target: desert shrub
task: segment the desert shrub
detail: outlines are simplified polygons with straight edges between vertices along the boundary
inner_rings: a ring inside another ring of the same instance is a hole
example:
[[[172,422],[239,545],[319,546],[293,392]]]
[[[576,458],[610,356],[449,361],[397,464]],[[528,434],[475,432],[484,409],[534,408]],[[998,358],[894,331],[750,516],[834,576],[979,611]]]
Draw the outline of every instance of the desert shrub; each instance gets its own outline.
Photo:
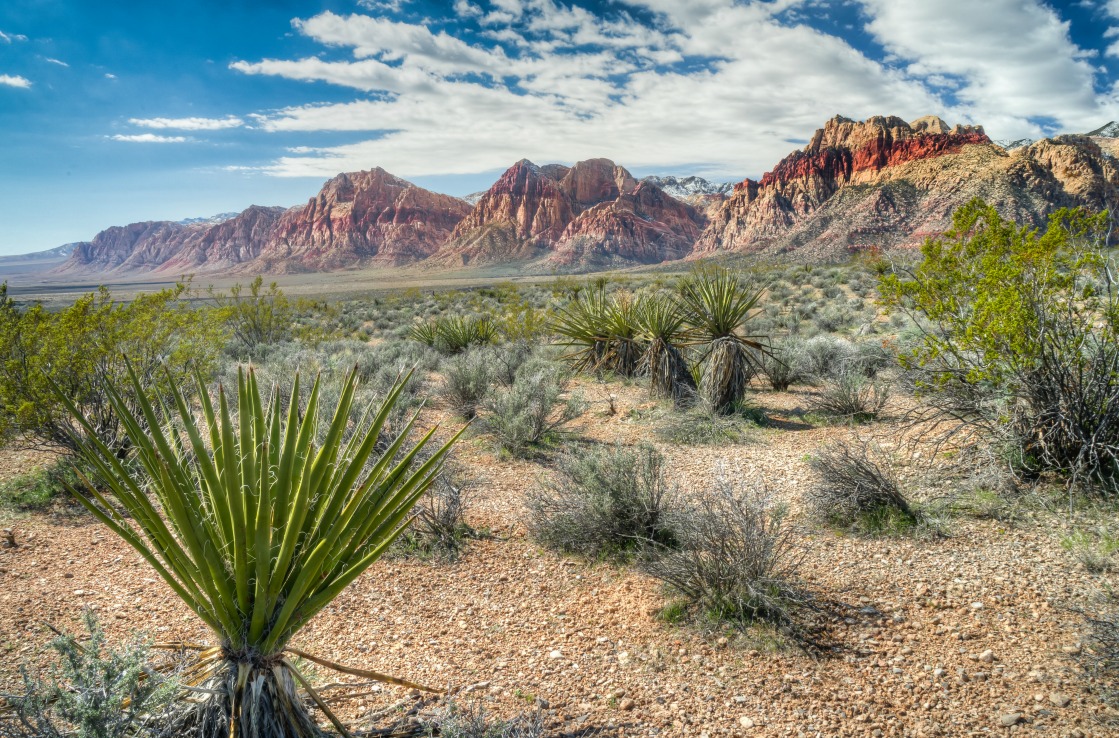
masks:
[[[658,546],[649,550],[640,563],[642,570],[667,585],[671,593],[680,596],[691,610],[702,617],[741,624],[761,620],[785,626],[794,623],[796,612],[806,601],[806,596],[797,583],[797,572],[803,557],[803,549],[786,519],[786,509],[765,486],[746,481],[741,474],[730,475],[724,468],[712,474],[710,485],[674,507],[671,518],[676,538],[676,546]]]
[[[888,460],[866,443],[836,442],[826,447],[811,459],[810,464],[817,480],[806,491],[806,503],[811,515],[829,525],[867,532],[891,532],[912,527],[919,522],[918,513],[904,495],[896,475]]]
[[[494,381],[503,386],[507,387],[513,384],[520,369],[530,358],[533,354],[534,349],[532,344],[524,339],[505,343],[492,348],[489,353],[491,360],[490,369]]]
[[[263,277],[258,276],[249,284],[247,294],[243,285],[238,283],[231,288],[228,296],[209,290],[218,306],[217,315],[227,326],[232,340],[238,350],[253,352],[260,346],[290,340],[295,313],[294,306],[274,281],[265,289],[263,285]]]
[[[820,389],[809,401],[809,406],[812,411],[836,419],[859,423],[875,420],[880,418],[890,397],[889,385],[885,382],[869,379],[855,369],[839,373],[835,378],[824,383]]]
[[[481,427],[495,437],[501,449],[515,456],[523,457],[530,456],[555,443],[563,433],[566,426],[585,412],[586,404],[578,394],[565,397],[571,380],[563,367],[545,360],[534,359],[525,363],[520,369],[512,386],[495,388],[483,402],[486,413],[481,419]]]
[[[1084,648],[1080,656],[1081,661],[1098,685],[1098,690],[1104,702],[1113,707],[1119,707],[1119,596],[1113,590],[1103,594],[1100,612],[1086,616],[1088,631]]]
[[[768,353],[761,358],[761,372],[774,390],[785,391],[793,384],[805,381],[809,377],[805,368],[806,360],[805,353],[802,342],[791,338],[785,338],[775,342]]]
[[[436,477],[431,486],[414,508],[415,519],[394,545],[398,551],[423,557],[432,556],[454,559],[460,554],[466,543],[475,533],[466,521],[466,513],[469,506],[469,494],[470,482],[454,459],[446,459],[442,472]]]
[[[853,354],[852,345],[847,341],[829,336],[817,336],[808,340],[803,344],[804,356],[804,368],[806,373],[817,380],[821,380],[836,376],[842,372],[848,364]]]
[[[492,719],[483,705],[476,703],[466,705],[449,699],[447,704],[441,713],[425,724],[427,735],[437,735],[443,738],[543,738],[545,731],[544,716],[539,710],[508,720]]]
[[[546,547],[592,559],[624,559],[651,543],[672,546],[676,537],[668,521],[668,509],[676,495],[664,476],[664,457],[651,446],[631,448],[617,446],[567,452],[558,457],[552,474],[542,480],[527,501],[528,528],[535,539]]]
[[[67,457],[57,459],[42,468],[17,476],[0,483],[0,507],[19,510],[37,510],[46,508],[56,500],[72,502],[66,488],[81,483],[78,470],[88,478],[96,479],[96,470],[80,463],[80,459]]]
[[[139,735],[158,735],[158,727],[152,725],[153,717],[166,710],[178,688],[173,681],[162,677],[146,668],[148,649],[138,642],[118,651],[107,647],[105,637],[91,610],[83,612],[83,621],[89,637],[80,642],[72,636],[60,633],[49,645],[58,654],[57,665],[43,673],[33,674],[27,666],[22,667],[23,693],[0,695],[11,712],[0,711],[0,735],[4,738],[60,738],[72,736],[79,738],[122,738]]]
[[[1052,215],[1045,233],[1002,219],[996,210],[976,200],[956,211],[951,231],[924,244],[921,262],[912,268],[897,267],[882,278],[880,289],[885,303],[914,317],[920,340],[901,358],[917,378],[915,384],[933,414],[949,419],[965,432],[978,432],[996,445],[1012,446],[1023,474],[1035,475],[1046,472],[1062,475],[1071,485],[1111,497],[1119,496],[1119,306],[1111,277],[1115,270],[1106,251],[1109,225],[1107,213],[1094,216],[1064,209]]]
[[[871,340],[866,340],[853,344],[853,355],[851,359],[851,366],[868,378],[875,378],[880,371],[895,365],[896,359],[892,350],[883,342]]]
[[[6,285],[0,285],[0,442],[18,437],[22,443],[40,443],[75,451],[75,433],[82,433],[51,386],[52,382],[88,416],[95,419],[93,428],[101,440],[121,451],[130,443],[111,408],[107,388],[111,382],[124,387],[128,376],[128,362],[139,378],[161,397],[167,397],[172,384],[185,385],[196,371],[208,378],[216,367],[223,339],[221,328],[207,310],[191,307],[189,285],[179,284],[173,288],[139,296],[127,303],[114,300],[107,288],[85,296],[55,313],[38,304],[23,309],[7,296]]]
[[[442,391],[452,408],[466,419],[474,419],[480,404],[489,392],[493,381],[492,354],[486,350],[472,349],[451,358],[443,366],[444,379]]]
[[[701,405],[673,415],[657,426],[655,433],[660,440],[684,446],[713,446],[743,443],[749,440],[751,431],[767,422],[764,413],[751,405],[743,404],[732,414],[715,413],[705,406]]]

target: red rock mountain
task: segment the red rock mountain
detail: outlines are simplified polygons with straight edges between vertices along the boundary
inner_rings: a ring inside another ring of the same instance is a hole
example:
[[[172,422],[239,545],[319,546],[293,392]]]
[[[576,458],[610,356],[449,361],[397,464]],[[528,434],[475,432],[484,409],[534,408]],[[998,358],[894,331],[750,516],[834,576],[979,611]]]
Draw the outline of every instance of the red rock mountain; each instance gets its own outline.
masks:
[[[516,162],[472,207],[463,200],[427,191],[379,169],[335,176],[304,206],[289,209],[253,207],[225,222],[150,222],[106,229],[89,242],[77,244],[68,260],[53,270],[58,274],[157,272],[170,275],[213,272],[282,273],[421,263],[427,268],[458,268],[507,264],[529,271],[581,271],[739,252],[779,254],[802,261],[831,260],[865,248],[910,247],[948,228],[953,210],[979,196],[1013,219],[1040,225],[1055,208],[1080,205],[1099,210],[1119,201],[1119,139],[1103,136],[1061,136],[1007,149],[993,144],[980,127],[952,126],[931,115],[909,123],[897,117],[873,117],[861,122],[837,116],[814,134],[804,149],[791,153],[761,178],[743,180],[726,196],[720,190],[696,199],[684,180],[650,178],[640,181],[608,159],[590,159],[570,167]],[[673,198],[660,185],[676,184]]]
[[[695,246],[694,257],[709,256],[726,250],[794,254],[801,260],[831,259],[868,247],[886,248],[917,245],[948,227],[952,211],[974,197],[981,197],[1011,218],[1039,224],[1057,207],[1082,205],[1099,209],[1119,188],[1119,170],[1094,139],[1076,135],[1048,139],[1009,152],[991,143],[980,127],[949,127],[937,117],[925,117],[910,124],[896,117],[874,117],[860,123],[838,116],[819,129],[805,148],[788,156],[759,180],[744,179],[724,202],[707,211],[711,222]]]
[[[274,273],[320,271],[367,265],[399,265],[424,259],[445,242],[456,224],[470,212],[470,206],[461,200],[422,189],[379,169],[339,175],[326,183],[318,195],[302,207],[285,209],[253,206],[233,218],[217,224],[141,223],[104,230],[90,242],[79,244],[69,259],[56,269],[57,273],[93,272],[112,273],[157,271],[172,274],[216,272]]]
[[[301,208],[293,208],[281,216],[258,260],[265,272],[324,271],[362,265],[398,266],[430,256],[443,243],[456,225],[470,213],[471,207],[460,199],[422,189],[379,168],[368,171],[339,175],[327,182],[318,195]]]
[[[516,163],[478,200],[471,214],[457,226],[449,241],[430,261],[434,266],[462,266],[542,259],[537,268],[585,269],[637,263],[654,263],[687,255],[702,228],[702,217],[695,208],[668,196],[653,183],[639,183],[627,170],[604,158],[582,161],[569,168],[557,165],[539,167],[524,159]]]

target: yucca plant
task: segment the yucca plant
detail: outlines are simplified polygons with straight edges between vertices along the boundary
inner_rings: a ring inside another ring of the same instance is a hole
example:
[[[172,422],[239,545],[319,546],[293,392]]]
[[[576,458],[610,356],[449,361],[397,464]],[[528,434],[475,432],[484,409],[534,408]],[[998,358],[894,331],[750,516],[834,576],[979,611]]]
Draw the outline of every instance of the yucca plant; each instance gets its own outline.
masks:
[[[608,300],[603,282],[593,289],[584,290],[565,306],[558,310],[552,329],[565,340],[560,343],[575,349],[566,357],[577,371],[599,372],[608,371],[623,376],[633,376],[637,371],[643,346],[638,331],[636,302],[630,295]]]
[[[497,326],[489,316],[441,316],[432,321],[415,324],[410,330],[409,335],[412,339],[436,349],[445,354],[453,355],[458,354],[475,345],[486,345],[494,342],[498,334]]]
[[[687,334],[684,316],[677,302],[667,295],[657,294],[642,299],[636,312],[636,321],[645,346],[639,365],[639,372],[648,375],[650,382],[650,392],[653,397],[673,399],[676,404],[680,404],[694,397],[696,385],[681,349],[687,339]]]
[[[197,647],[197,659],[182,676],[191,691],[171,731],[206,737],[267,738],[321,735],[304,699],[310,698],[343,734],[347,732],[292,662],[291,655],[368,678],[419,689],[423,687],[372,672],[340,666],[290,647],[289,640],[382,554],[410,522],[410,511],[435,478],[456,435],[425,459],[419,455],[432,439],[434,428],[405,450],[415,415],[377,457],[374,448],[407,378],[398,381],[379,406],[370,406],[355,424],[351,418],[357,369],[349,374],[321,445],[315,442],[320,386],[317,380],[301,413],[297,376],[285,414],[276,388],[264,406],[253,369],[239,374],[235,407],[220,386],[213,400],[199,379],[198,414],[173,382],[174,410],[148,399],[136,374],[129,371],[129,393],[140,399],[134,415],[121,388],[108,388],[112,406],[127,431],[142,477],[101,442],[88,421],[68,399],[60,397],[87,432],[80,439],[81,456],[96,469],[101,486],[70,489],[88,510],[140,553],[177,594],[214,632],[217,644]]]
[[[701,396],[714,412],[731,413],[740,406],[751,378],[759,369],[761,356],[768,351],[764,336],[751,333],[750,324],[761,311],[756,308],[764,291],[723,267],[708,267],[692,273],[681,282],[679,289],[679,303],[689,329],[689,343],[700,348],[702,371],[699,387]]]

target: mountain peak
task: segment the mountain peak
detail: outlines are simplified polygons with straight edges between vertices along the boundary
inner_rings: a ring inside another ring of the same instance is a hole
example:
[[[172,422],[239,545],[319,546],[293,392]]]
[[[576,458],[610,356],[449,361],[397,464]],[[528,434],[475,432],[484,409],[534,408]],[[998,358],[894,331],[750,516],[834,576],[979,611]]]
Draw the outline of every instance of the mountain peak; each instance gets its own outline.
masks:
[[[1086,135],[1090,137],[1119,138],[1119,122],[1112,121],[1086,134]]]

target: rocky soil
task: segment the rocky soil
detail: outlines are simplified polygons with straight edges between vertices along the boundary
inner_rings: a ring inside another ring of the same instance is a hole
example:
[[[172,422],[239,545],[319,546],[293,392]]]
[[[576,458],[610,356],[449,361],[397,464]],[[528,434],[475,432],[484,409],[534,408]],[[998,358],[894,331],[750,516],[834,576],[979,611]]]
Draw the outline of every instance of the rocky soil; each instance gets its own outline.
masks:
[[[704,736],[964,736],[997,735],[1114,736],[1104,722],[1109,717],[1076,661],[1084,630],[1078,607],[1091,607],[1094,595],[1115,576],[1087,574],[1058,541],[1068,522],[1055,513],[1030,514],[1014,522],[957,517],[947,522],[946,536],[865,539],[804,525],[806,584],[832,604],[820,616],[836,646],[822,655],[779,646],[763,632],[710,631],[666,624],[657,617],[667,600],[658,584],[628,569],[567,559],[541,549],[524,535],[522,500],[545,467],[496,457],[485,437],[466,440],[459,455],[476,481],[469,523],[492,536],[472,542],[458,562],[387,559],[378,563],[301,633],[295,645],[314,654],[438,687],[459,688],[459,702],[481,701],[494,714],[510,716],[537,707],[545,711],[551,735]],[[24,516],[0,513],[1,527],[14,527],[19,547],[0,551],[0,687],[15,686],[18,663],[38,660],[49,637],[41,622],[74,629],[84,606],[94,608],[114,641],[140,632],[155,640],[206,639],[207,632],[138,556],[89,517],[53,513]],[[897,424],[815,427],[800,422],[793,411],[805,406],[808,389],[786,393],[760,393],[758,400],[784,422],[737,445],[695,448],[659,444],[684,489],[705,485],[717,465],[765,482],[796,506],[811,476],[804,458],[832,439],[870,433],[886,443],[898,440]],[[654,441],[643,388],[587,383],[587,397],[597,401],[583,422],[583,436],[602,441]],[[358,723],[412,698],[403,689],[374,687],[372,692],[334,705]],[[0,451],[0,476],[11,476],[36,463],[34,458]],[[357,680],[319,669],[321,683]],[[608,414],[608,394],[615,394],[616,414]]]

